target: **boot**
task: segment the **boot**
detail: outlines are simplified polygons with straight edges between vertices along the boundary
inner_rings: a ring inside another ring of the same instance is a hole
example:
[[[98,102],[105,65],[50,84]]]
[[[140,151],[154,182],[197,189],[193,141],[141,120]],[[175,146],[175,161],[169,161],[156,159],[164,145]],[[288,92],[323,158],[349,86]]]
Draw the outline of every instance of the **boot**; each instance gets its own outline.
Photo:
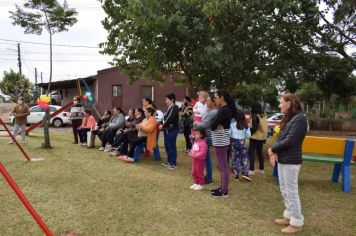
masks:
[[[275,219],[274,222],[279,225],[289,225],[290,224],[290,220],[285,218],[281,218],[283,219]]]
[[[286,227],[281,230],[282,233],[287,234],[294,234],[302,231],[302,227],[294,226],[290,225]]]

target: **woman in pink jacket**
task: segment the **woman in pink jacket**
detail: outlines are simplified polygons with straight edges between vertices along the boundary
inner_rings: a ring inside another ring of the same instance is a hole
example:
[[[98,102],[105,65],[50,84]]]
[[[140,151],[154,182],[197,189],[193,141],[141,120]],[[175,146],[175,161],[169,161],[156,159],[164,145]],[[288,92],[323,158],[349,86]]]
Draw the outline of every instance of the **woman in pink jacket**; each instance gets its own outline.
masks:
[[[94,117],[91,115],[90,110],[85,110],[84,117],[82,118],[82,122],[79,128],[78,129],[79,141],[78,145],[87,145],[87,132],[88,132],[95,129],[96,125],[96,121]]]
[[[206,137],[206,133],[205,129],[201,127],[197,127],[195,130],[195,141],[190,152],[190,156],[193,156],[192,173],[194,183],[190,188],[194,190],[202,190],[205,181],[204,176],[205,158],[208,151],[208,146],[205,137]]]

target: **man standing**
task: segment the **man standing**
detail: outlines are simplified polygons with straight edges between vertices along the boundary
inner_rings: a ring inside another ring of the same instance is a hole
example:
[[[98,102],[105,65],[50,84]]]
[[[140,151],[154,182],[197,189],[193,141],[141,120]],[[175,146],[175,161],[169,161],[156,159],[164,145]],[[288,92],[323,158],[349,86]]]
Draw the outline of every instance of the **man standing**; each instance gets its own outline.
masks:
[[[16,139],[17,134],[20,128],[21,128],[21,133],[22,141],[23,145],[26,141],[26,131],[27,117],[30,113],[28,106],[24,103],[24,98],[19,96],[17,104],[12,111],[12,114],[15,118],[15,129],[13,133],[14,138]],[[9,144],[13,144],[13,140],[11,140],[10,139]]]
[[[74,136],[74,140],[73,144],[78,144],[78,128],[80,127],[82,120],[82,119],[84,116],[84,108],[80,103],[80,98],[77,96],[76,95],[73,99],[74,103],[70,111],[70,117],[72,125],[73,132]]]

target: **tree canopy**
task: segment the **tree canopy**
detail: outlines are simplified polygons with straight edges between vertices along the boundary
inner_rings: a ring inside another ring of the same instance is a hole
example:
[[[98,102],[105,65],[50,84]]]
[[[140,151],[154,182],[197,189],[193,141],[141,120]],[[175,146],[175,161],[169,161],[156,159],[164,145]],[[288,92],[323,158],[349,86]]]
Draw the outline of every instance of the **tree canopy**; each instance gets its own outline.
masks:
[[[20,96],[24,97],[28,99],[31,98],[33,85],[31,83],[28,78],[21,74],[12,70],[9,72],[4,71],[2,81],[0,81],[0,90],[1,90],[3,94],[8,95],[12,101],[17,101],[17,100]]]

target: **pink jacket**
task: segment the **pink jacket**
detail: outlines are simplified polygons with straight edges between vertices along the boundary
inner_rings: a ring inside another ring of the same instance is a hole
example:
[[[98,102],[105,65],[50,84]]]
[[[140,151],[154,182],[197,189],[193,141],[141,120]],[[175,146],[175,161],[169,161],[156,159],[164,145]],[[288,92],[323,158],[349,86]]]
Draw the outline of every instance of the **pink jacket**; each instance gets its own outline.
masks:
[[[92,130],[95,129],[96,123],[95,118],[91,115],[87,117],[83,117],[82,119],[82,123],[80,127],[78,128],[87,128]],[[88,117],[87,125],[85,127],[85,121]]]
[[[206,158],[206,155],[208,151],[208,146],[206,140],[207,139],[200,139],[196,141],[195,141],[190,152],[190,155],[195,159],[202,159],[202,160]]]

